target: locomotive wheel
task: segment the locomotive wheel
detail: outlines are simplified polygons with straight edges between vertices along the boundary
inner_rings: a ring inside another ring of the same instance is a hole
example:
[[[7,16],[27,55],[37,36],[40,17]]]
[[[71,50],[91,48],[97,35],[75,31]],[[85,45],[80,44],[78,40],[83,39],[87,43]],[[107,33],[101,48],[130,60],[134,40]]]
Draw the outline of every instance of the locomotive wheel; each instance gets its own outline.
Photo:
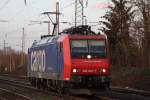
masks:
[[[69,88],[64,88],[64,94],[68,96],[72,95],[71,94],[69,90]]]
[[[110,90],[110,83],[108,82],[104,83],[103,83],[101,87],[102,89],[108,91],[106,90]]]
[[[49,80],[44,79],[43,82],[43,87],[44,91],[46,89],[48,89],[47,82]]]
[[[32,82],[33,86],[36,87],[36,79],[34,78],[33,77]]]
[[[105,85],[105,90],[110,90],[110,83],[108,81]]]
[[[62,88],[58,88],[57,91],[60,97],[61,97],[63,93],[63,89]]]
[[[46,84],[48,88],[48,90],[49,90],[53,89],[51,88],[52,84],[52,81],[51,80],[47,80],[47,83]]]
[[[40,89],[39,83],[37,79],[36,84],[36,88],[39,89]]]
[[[62,97],[62,95],[64,92],[64,86],[63,81],[57,81],[57,91],[60,97],[61,95]]]
[[[29,78],[29,80],[32,86],[34,86],[35,82],[34,84],[34,79],[33,78]]]
[[[40,79],[37,79],[36,83],[36,87],[39,89],[41,89]]]

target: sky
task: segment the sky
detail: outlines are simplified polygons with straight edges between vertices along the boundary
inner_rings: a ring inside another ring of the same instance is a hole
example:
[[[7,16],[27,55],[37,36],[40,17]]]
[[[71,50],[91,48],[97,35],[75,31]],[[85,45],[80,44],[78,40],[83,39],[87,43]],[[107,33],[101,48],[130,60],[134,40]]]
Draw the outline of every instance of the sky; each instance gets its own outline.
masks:
[[[4,39],[6,42],[6,46],[9,46],[14,49],[18,51],[21,50],[22,40],[22,29],[24,26],[25,32],[25,49],[27,53],[27,49],[31,46],[33,41],[39,39],[41,35],[47,34],[48,30],[48,26],[47,23],[40,23],[42,24],[36,23],[31,22],[34,21],[49,21],[48,17],[44,15],[40,14],[44,12],[56,11],[55,10],[56,2],[59,1],[61,15],[60,16],[60,22],[69,22],[74,22],[74,6],[75,8],[74,1],[76,0],[27,0],[26,4],[25,6],[24,0],[0,0],[0,48],[1,50],[4,46]],[[108,10],[106,6],[110,5],[110,0],[83,0],[85,8],[84,9],[84,14],[86,17],[88,24],[93,26],[92,28],[96,31],[97,31],[98,25],[95,26],[95,23],[90,23],[93,22],[97,22],[99,21],[101,16],[105,15],[106,11]],[[63,24],[61,23],[60,26],[60,31],[61,31],[66,28],[73,26],[74,25],[67,24]],[[86,1],[88,1],[88,5],[86,7]],[[54,21],[55,17],[53,16],[51,16]],[[51,32],[52,30],[52,24],[51,26]]]

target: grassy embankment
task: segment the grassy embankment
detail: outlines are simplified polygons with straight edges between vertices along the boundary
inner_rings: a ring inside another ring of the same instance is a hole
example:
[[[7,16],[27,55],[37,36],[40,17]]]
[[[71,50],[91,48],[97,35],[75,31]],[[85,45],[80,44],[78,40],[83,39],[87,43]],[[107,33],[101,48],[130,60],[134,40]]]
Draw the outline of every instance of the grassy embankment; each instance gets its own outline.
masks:
[[[133,67],[112,67],[112,74],[111,72],[112,76],[112,86],[126,87],[138,89],[150,91],[150,68],[139,68],[135,67],[137,68]]]

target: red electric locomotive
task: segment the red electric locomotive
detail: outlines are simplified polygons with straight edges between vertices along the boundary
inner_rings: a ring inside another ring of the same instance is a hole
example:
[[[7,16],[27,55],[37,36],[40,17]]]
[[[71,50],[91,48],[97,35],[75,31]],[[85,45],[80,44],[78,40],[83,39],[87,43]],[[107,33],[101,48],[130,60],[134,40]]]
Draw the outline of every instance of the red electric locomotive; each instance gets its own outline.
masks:
[[[60,33],[60,34],[56,36],[52,36],[44,37],[39,41],[34,42],[32,46],[29,50],[29,60],[28,75],[32,84],[35,86],[40,87],[45,87],[50,88],[52,87],[56,89],[60,89],[62,90],[72,88],[96,88],[96,89],[100,87],[109,87],[110,80],[109,75],[110,77],[110,66],[109,57],[108,44],[106,35],[98,35],[92,31],[91,31],[90,27],[86,25],[87,26],[80,26],[67,29]]]

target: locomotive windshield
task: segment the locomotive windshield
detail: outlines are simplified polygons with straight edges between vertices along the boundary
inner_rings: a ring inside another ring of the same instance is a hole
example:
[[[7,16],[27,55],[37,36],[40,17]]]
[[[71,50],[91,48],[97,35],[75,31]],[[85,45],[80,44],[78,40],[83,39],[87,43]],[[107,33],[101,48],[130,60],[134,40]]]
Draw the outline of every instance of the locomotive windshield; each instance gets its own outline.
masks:
[[[94,40],[90,40],[88,41],[89,47],[89,52],[92,53],[104,53],[105,51],[105,41]]]
[[[72,52],[77,52],[79,53],[84,52],[82,53],[87,52],[88,52],[88,45],[87,40],[80,40],[76,41],[78,40],[73,40],[71,43],[72,48]]]
[[[71,54],[73,58],[81,58],[86,57],[89,53],[92,57],[93,58],[105,58],[106,56],[106,47],[105,40],[72,40],[71,43]]]

